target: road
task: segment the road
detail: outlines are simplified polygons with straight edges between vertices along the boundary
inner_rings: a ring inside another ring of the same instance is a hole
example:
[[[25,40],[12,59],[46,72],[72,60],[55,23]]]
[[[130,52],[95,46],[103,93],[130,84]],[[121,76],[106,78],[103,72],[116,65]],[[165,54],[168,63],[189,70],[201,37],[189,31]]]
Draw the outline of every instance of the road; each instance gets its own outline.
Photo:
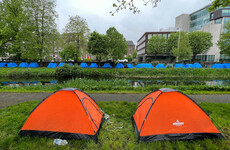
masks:
[[[9,107],[7,106],[13,105],[24,102],[28,101],[37,100],[42,100],[51,94],[52,93],[0,93],[0,108]],[[89,94],[94,100],[99,101],[121,101],[134,102],[138,102],[146,95],[144,94]],[[220,103],[230,103],[230,95],[187,95],[190,97],[194,100],[199,103],[201,102]]]

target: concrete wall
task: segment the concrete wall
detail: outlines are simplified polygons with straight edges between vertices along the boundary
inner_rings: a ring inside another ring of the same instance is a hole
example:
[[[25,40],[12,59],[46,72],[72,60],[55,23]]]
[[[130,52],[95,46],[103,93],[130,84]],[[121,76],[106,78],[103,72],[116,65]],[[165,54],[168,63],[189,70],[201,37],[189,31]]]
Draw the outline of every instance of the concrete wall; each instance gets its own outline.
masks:
[[[213,37],[212,41],[213,45],[209,50],[202,54],[209,55],[215,55],[215,60],[213,61],[218,62],[219,62],[220,56],[220,50],[217,44],[219,39],[220,39],[220,36],[222,32],[222,24],[213,24],[213,22],[210,23],[212,24],[207,25],[202,27],[201,31],[203,31],[211,33]]]
[[[175,27],[180,27],[180,30],[186,32],[190,31],[189,30],[190,24],[190,15],[188,14],[183,14],[181,15],[177,17],[176,16],[175,23]]]

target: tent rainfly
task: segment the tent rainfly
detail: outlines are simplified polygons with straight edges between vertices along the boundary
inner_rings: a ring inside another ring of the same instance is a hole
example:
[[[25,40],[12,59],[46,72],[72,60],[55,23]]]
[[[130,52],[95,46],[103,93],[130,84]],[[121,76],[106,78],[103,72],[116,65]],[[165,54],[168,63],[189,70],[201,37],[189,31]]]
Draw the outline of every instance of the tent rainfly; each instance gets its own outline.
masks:
[[[98,136],[99,132],[103,119],[103,114],[95,101],[89,96],[85,93],[79,90],[72,88],[65,88],[67,89],[62,89],[55,92],[36,106],[23,126],[19,134],[21,136],[40,136],[53,138],[70,139],[92,139],[96,141]]]
[[[139,102],[138,108],[132,118],[136,133],[139,141],[143,141],[148,142],[166,140],[184,140],[204,138],[223,138],[223,136],[217,129],[214,125],[206,112],[194,101],[190,98],[184,94],[176,90],[172,89],[165,88],[153,92],[149,94]]]

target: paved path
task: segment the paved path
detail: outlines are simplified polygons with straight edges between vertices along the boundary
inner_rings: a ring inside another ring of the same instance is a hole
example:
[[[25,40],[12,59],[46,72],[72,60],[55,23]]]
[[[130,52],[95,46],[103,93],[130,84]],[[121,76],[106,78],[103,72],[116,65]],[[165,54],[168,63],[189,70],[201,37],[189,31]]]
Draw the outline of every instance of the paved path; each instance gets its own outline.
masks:
[[[49,93],[0,93],[0,108],[3,108],[8,106],[13,105],[24,102],[34,100],[41,100],[45,98],[51,94]],[[91,97],[97,101],[121,101],[134,102],[138,102],[146,95],[144,94],[90,94]],[[188,95],[197,102],[202,102],[221,103],[230,103],[230,95]]]

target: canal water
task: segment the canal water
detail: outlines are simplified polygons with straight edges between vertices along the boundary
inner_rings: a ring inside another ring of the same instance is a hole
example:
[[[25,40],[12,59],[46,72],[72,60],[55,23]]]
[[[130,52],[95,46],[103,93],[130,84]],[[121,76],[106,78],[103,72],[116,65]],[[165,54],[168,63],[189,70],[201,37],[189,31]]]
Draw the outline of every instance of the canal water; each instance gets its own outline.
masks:
[[[142,79],[134,78],[136,79],[129,78],[131,79],[124,79],[127,80],[130,84],[130,86],[137,87],[144,87],[154,85],[176,85],[174,86],[181,85],[198,85],[217,86],[230,86],[230,80],[224,79],[189,79],[191,78],[184,79],[178,78],[168,79],[164,78],[160,79]],[[1,78],[0,81],[0,86],[10,86],[14,87],[23,86],[28,86],[35,85],[33,86],[40,85],[50,85],[67,82],[69,80],[73,80],[71,79],[66,79],[46,78],[40,78],[22,79],[15,79],[5,78]],[[97,81],[99,80],[103,80],[102,78],[83,78],[86,79],[92,79]],[[112,80],[110,79],[104,78],[106,79],[105,80]]]

